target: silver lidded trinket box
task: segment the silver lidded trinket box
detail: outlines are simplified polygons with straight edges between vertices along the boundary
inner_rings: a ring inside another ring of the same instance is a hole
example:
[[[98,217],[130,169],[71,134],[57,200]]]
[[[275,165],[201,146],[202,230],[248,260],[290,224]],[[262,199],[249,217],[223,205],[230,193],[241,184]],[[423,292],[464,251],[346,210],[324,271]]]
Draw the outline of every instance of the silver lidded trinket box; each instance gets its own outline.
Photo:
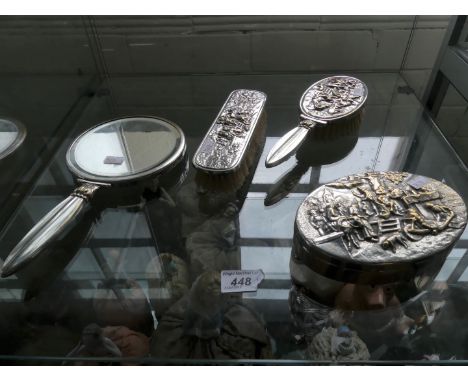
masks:
[[[462,198],[448,186],[434,179],[402,172],[369,172],[345,177],[317,188],[301,204],[296,215],[293,250],[291,262],[291,276],[296,283],[314,285],[318,288],[317,296],[326,292],[325,281],[376,285],[388,283],[411,282],[421,287],[435,277],[450,251],[463,232],[467,222],[467,211]],[[310,269],[315,276],[307,279],[301,271],[304,267]]]
[[[201,171],[215,175],[235,172],[242,167],[246,158],[250,156],[249,149],[250,145],[255,138],[255,131],[259,125],[267,96],[262,92],[254,90],[239,89],[231,92],[196,152],[193,159],[193,163],[194,167]]]

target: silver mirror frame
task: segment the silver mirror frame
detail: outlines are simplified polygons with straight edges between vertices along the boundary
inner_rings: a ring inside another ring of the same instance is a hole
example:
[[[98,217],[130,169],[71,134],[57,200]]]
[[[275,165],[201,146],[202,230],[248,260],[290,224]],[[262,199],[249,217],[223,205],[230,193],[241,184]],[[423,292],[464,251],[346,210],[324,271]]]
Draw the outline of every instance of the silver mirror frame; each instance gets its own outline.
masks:
[[[68,168],[78,179],[82,179],[87,182],[92,182],[112,184],[116,184],[143,180],[155,176],[164,170],[169,170],[178,163],[178,160],[184,155],[186,148],[185,136],[181,128],[173,122],[163,118],[147,116],[133,116],[129,117],[121,117],[109,120],[98,124],[79,135],[70,146],[66,154],[66,163]],[[121,120],[132,120],[135,119],[145,119],[155,121],[161,121],[166,123],[174,128],[180,136],[179,146],[174,153],[158,165],[132,175],[120,176],[96,176],[88,172],[82,170],[72,162],[72,154],[71,154],[82,137],[92,131],[112,122],[115,122]]]

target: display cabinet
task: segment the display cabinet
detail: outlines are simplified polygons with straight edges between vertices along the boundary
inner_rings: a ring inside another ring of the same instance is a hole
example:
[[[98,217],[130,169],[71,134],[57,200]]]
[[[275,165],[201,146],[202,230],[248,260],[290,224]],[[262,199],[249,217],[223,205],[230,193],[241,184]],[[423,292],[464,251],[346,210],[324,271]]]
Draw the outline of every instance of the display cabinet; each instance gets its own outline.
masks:
[[[346,70],[346,74],[365,82],[369,94],[357,127],[346,142],[331,139],[321,144],[306,141],[310,163],[301,161],[300,152],[275,167],[267,168],[264,161],[273,145],[299,121],[298,99],[312,83],[341,71],[218,73],[176,73],[109,75],[102,67],[58,82],[60,86],[47,89],[50,77],[22,79],[43,92],[31,98],[35,113],[27,118],[19,97],[8,97],[16,86],[2,87],[1,114],[21,120],[28,134],[13,155],[1,160],[3,180],[0,257],[2,265],[12,250],[38,221],[72,191],[77,181],[66,165],[66,151],[75,138],[93,126],[112,119],[130,116],[155,116],[174,122],[185,134],[186,150],[183,165],[173,169],[174,182],[115,203],[107,197],[96,198],[69,227],[28,265],[0,281],[0,363],[20,365],[51,364],[55,365],[214,364],[464,364],[468,362],[468,232],[466,228],[430,278],[383,292],[379,306],[353,304],[376,291],[380,283],[344,284],[332,300],[307,290],[290,274],[296,212],[303,201],[316,188],[352,174],[386,171],[406,172],[434,179],[452,188],[467,204],[468,170],[427,109],[398,71]],[[254,89],[266,94],[264,130],[250,154],[250,164],[235,183],[228,179],[214,187],[201,181],[191,160],[228,96],[235,89]],[[221,272],[227,270],[261,270],[264,276],[255,292],[221,293]],[[48,101],[48,94],[74,88],[71,94]],[[96,45],[81,27],[76,27],[91,47]],[[43,113],[36,103],[39,98],[47,107]],[[37,119],[48,128],[36,127]],[[40,130],[40,137],[30,140]]]

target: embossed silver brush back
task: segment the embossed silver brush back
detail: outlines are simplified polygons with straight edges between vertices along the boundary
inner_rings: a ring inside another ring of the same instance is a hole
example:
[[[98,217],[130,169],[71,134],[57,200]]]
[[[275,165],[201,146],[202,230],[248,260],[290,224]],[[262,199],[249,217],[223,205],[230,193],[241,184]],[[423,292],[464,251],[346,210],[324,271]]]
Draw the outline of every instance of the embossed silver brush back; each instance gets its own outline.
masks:
[[[236,171],[240,166],[244,159],[255,130],[262,114],[267,96],[262,92],[253,90],[239,89],[232,92],[223,106],[202,142],[196,152],[193,159],[193,164],[196,168],[205,172],[214,173],[228,173]]]
[[[296,152],[299,147],[304,141],[310,130],[314,128],[318,124],[325,125],[332,122],[350,117],[356,113],[364,104],[367,98],[368,92],[366,85],[359,79],[347,76],[334,76],[326,78],[314,83],[304,93],[300,100],[301,118],[298,126],[286,133],[273,147],[268,154],[265,163],[267,167],[273,167],[283,162]]]
[[[368,90],[364,83],[358,79],[347,76],[336,76],[323,79],[311,85],[303,94],[300,101],[300,107],[304,118],[316,119],[320,122],[331,121],[351,115],[363,105],[367,98]]]

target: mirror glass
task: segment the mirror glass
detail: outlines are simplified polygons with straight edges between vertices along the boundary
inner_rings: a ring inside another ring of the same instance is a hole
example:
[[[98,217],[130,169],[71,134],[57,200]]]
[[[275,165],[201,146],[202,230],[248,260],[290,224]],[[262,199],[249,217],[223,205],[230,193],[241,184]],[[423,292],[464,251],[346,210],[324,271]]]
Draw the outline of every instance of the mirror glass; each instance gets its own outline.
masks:
[[[135,175],[148,171],[161,165],[175,154],[180,148],[182,137],[180,131],[170,123],[160,119],[136,117],[116,120],[101,125],[81,136],[70,148],[69,159],[72,165],[80,171],[96,176],[111,177],[123,177]]]
[[[0,119],[0,159],[6,156],[15,150],[22,142],[24,138],[25,134],[24,129],[20,129],[13,121],[5,119]]]

